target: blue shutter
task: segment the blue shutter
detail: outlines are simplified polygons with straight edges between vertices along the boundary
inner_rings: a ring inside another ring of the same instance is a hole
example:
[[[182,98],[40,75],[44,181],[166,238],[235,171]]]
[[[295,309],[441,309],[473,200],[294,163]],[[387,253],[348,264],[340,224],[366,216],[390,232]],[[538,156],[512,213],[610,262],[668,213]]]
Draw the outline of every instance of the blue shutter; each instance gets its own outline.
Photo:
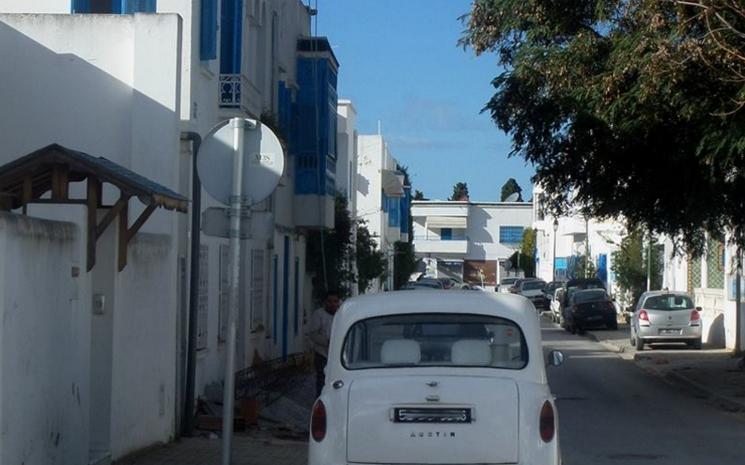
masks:
[[[452,228],[442,228],[440,234],[440,236],[441,240],[452,240],[453,233]]]
[[[220,74],[237,74],[241,73],[242,35],[243,0],[222,0],[221,6],[220,49]]]
[[[200,59],[204,61],[216,59],[217,57],[216,37],[217,33],[217,0],[201,0],[200,42]]]
[[[90,13],[91,7],[90,0],[72,0],[71,13],[76,14],[81,14]]]
[[[126,14],[139,13],[156,13],[156,0],[112,0],[113,8],[116,9],[116,4],[120,2],[119,8],[119,12]]]

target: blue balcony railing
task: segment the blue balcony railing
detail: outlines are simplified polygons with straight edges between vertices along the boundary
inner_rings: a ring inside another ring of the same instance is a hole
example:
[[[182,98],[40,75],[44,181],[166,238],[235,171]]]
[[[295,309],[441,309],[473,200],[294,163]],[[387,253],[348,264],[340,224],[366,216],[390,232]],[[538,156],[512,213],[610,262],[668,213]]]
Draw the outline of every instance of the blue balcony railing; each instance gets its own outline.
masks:
[[[240,108],[241,102],[241,74],[220,74],[220,90],[219,94],[220,102],[220,107],[225,108]]]

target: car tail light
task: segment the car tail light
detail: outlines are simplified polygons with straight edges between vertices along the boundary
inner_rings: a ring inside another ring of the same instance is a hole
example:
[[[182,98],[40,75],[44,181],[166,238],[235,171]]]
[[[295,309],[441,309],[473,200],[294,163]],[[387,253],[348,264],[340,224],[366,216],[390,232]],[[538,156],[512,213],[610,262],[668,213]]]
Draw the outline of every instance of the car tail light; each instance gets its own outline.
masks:
[[[692,324],[699,324],[701,319],[700,313],[696,310],[693,310],[691,314],[690,320]]]
[[[554,409],[552,405],[549,401],[545,401],[540,412],[540,417],[539,426],[541,439],[546,443],[551,442],[555,434],[555,418]]]
[[[645,310],[641,310],[639,313],[638,320],[639,318],[639,324],[642,326],[648,326],[650,325],[648,312]]]
[[[327,417],[324,403],[319,398],[315,403],[313,407],[311,419],[311,435],[316,442],[320,442],[325,438],[327,427]]]

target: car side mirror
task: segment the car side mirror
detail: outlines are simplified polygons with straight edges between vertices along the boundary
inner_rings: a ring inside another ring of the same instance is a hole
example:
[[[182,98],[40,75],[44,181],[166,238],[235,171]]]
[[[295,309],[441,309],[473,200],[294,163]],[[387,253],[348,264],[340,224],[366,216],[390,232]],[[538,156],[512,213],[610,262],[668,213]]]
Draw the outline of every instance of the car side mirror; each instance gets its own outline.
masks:
[[[547,365],[550,366],[557,367],[563,364],[564,359],[564,355],[561,351],[557,350],[551,350],[548,355]]]

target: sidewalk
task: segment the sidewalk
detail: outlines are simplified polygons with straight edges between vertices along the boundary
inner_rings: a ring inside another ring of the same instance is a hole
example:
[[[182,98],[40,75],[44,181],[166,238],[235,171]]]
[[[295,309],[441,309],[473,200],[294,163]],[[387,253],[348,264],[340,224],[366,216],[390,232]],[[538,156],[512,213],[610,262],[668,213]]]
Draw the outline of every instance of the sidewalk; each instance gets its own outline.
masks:
[[[160,446],[157,446],[115,462],[115,465],[220,465],[222,440],[214,435],[214,439],[202,438],[183,438],[179,441]],[[261,439],[247,435],[238,434],[233,439],[233,465],[307,465],[307,442],[279,440],[270,438]]]
[[[618,330],[599,330],[587,331],[586,336],[602,344],[610,350],[617,353],[623,358],[634,361],[639,367],[662,378],[675,385],[689,390],[697,397],[707,399],[726,410],[734,412],[745,412],[745,371],[738,367],[738,359],[733,357],[730,351],[723,349],[715,349],[693,350],[681,345],[667,344],[656,345],[651,350],[648,345],[643,352],[638,352],[630,345],[628,325],[620,325]]]

